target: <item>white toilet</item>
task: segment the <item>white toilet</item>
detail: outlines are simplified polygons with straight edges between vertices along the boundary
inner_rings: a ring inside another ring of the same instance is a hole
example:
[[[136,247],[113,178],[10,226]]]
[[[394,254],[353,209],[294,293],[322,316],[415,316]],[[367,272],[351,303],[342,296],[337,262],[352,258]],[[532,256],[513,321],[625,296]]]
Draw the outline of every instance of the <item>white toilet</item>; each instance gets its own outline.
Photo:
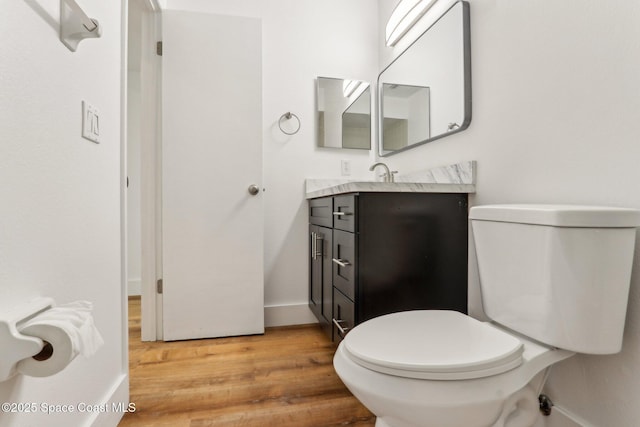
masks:
[[[377,416],[376,427],[529,427],[535,424],[539,413],[538,398],[550,366],[577,353],[612,354],[621,350],[637,225],[640,226],[640,211],[632,209],[549,205],[496,205],[472,207],[470,216],[476,249],[484,310],[492,322],[482,322],[455,311],[435,310],[400,312],[372,319],[357,326],[344,338],[334,357],[335,370],[352,393]]]

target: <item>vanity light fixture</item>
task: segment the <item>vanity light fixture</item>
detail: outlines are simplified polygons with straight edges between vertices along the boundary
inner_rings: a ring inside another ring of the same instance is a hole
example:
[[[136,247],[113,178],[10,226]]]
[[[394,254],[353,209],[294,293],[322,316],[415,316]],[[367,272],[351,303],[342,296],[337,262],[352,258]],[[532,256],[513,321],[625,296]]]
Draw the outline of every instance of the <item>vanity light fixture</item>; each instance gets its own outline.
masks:
[[[395,45],[413,26],[435,3],[438,0],[400,0],[393,11],[387,23],[385,34],[386,46],[391,47]]]

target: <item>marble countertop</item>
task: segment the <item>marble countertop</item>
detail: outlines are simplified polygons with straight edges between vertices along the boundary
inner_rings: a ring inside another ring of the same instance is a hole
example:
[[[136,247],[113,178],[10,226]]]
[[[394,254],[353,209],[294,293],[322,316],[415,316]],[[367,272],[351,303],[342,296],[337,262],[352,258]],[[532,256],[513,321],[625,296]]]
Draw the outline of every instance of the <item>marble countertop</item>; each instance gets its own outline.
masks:
[[[397,177],[396,182],[391,183],[361,180],[335,179],[306,179],[306,198],[308,199],[354,192],[406,192],[423,193],[427,192],[434,193],[475,193],[475,171],[476,165],[475,160],[426,170]]]
[[[306,192],[306,198],[310,199],[327,196],[336,195],[354,192],[404,192],[423,193],[427,192],[432,193],[475,193],[475,185],[469,184],[422,183],[398,182],[393,183],[357,181],[352,181],[334,185],[312,191]]]

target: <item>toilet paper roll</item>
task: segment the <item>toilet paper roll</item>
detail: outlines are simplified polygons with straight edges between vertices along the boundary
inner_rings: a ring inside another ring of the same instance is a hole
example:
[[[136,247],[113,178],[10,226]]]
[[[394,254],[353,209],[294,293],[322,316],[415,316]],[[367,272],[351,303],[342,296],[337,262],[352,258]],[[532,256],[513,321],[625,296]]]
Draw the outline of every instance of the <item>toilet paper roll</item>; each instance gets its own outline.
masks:
[[[92,356],[104,342],[99,332],[95,326],[91,315],[92,303],[85,301],[79,301],[68,304],[54,307],[41,313],[19,326],[20,333],[42,339],[45,343],[45,347],[40,355],[21,360],[17,365],[17,370],[22,374],[35,377],[44,377],[53,375],[63,370],[79,354],[88,357]]]

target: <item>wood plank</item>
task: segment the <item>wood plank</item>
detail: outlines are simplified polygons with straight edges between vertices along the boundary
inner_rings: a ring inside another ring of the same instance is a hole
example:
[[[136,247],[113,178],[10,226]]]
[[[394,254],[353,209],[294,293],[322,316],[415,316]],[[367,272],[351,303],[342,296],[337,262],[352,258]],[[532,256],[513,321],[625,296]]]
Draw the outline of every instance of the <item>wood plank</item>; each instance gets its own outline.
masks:
[[[119,427],[223,427],[263,427],[268,426],[291,427],[345,426],[374,427],[375,417],[354,398],[336,375],[332,363],[334,347],[317,325],[269,328],[264,335],[172,342],[140,342],[140,299],[129,298],[130,367],[131,401],[136,404],[136,413],[126,414]]]

